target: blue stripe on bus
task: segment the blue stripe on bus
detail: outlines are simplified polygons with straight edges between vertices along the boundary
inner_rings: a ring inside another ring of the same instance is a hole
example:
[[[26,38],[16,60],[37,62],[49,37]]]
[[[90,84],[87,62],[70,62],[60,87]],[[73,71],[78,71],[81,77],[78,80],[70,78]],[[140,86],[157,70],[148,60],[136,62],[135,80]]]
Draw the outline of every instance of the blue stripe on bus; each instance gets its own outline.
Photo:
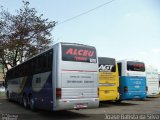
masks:
[[[33,75],[32,76],[28,76],[26,82],[24,86],[24,88],[23,88],[21,93],[17,93],[13,92],[11,94],[11,99],[15,101],[23,103],[22,102],[22,97],[24,92],[28,97],[29,94],[33,94],[31,95],[35,97],[33,98],[37,98],[34,100],[36,100],[35,104],[36,108],[48,110],[53,110],[53,94],[52,79],[52,72],[51,72],[47,80],[42,89],[38,92],[34,92],[32,89],[32,85]],[[45,95],[45,99],[44,97]],[[43,98],[43,102],[42,100]],[[52,104],[51,102],[52,100]]]

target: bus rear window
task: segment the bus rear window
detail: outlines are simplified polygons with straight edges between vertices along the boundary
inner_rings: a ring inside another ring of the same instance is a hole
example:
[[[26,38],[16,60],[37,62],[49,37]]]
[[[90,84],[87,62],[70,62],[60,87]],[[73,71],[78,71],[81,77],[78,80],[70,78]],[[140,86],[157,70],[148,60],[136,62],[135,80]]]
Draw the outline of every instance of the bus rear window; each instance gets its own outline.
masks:
[[[75,45],[62,45],[62,60],[65,61],[70,61],[81,62],[96,63],[97,63],[96,49],[94,47]]]
[[[116,63],[115,59],[111,58],[101,57],[98,58],[99,66],[99,72],[115,72],[116,70]]]
[[[145,67],[144,63],[140,62],[128,61],[127,64],[127,70],[130,71],[140,71],[144,72],[145,71]]]

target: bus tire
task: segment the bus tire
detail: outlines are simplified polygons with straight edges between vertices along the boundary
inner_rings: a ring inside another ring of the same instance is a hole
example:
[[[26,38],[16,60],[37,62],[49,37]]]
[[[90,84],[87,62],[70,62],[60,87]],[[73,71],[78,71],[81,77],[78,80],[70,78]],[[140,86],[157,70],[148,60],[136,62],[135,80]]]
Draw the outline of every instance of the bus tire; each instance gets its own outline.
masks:
[[[24,108],[28,108],[28,100],[26,95],[23,95],[22,99]]]
[[[147,99],[143,98],[139,100],[144,101]]]
[[[7,90],[6,96],[8,101],[11,101],[9,92]]]
[[[31,94],[29,97],[29,104],[30,108],[32,111],[36,111],[35,102],[34,98],[33,98]]]
[[[122,100],[116,100],[116,104],[117,102],[118,104],[122,102]]]

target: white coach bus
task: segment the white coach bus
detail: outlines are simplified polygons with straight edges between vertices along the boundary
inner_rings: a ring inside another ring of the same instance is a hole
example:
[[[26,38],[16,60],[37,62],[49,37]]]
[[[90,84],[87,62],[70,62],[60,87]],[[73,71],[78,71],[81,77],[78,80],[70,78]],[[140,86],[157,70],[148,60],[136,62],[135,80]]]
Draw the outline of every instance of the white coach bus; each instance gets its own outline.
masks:
[[[60,110],[79,109],[99,107],[98,88],[98,64],[96,51],[95,47],[80,44],[72,43],[57,43],[51,48],[44,52],[37,55],[17,66],[9,70],[6,77],[7,83],[7,88],[6,93],[9,100],[13,100],[23,104],[25,108],[28,107],[32,109],[32,110],[39,109],[52,110],[50,111]]]
[[[150,97],[156,95],[160,94],[159,93],[159,84],[158,73],[158,69],[156,67],[150,66],[146,66],[146,81],[148,90],[147,91],[147,96]]]

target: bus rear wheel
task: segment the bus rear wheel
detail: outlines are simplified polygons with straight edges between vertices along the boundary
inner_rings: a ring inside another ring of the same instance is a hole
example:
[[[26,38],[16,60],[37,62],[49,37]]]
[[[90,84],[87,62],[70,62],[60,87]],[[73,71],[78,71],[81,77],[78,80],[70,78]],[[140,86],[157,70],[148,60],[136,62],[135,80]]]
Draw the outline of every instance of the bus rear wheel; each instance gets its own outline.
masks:
[[[116,103],[119,104],[123,101],[121,100],[116,100]]]
[[[11,101],[9,92],[7,90],[6,96],[9,102],[10,101]]]
[[[35,101],[33,97],[31,95],[29,98],[29,104],[30,108],[32,111],[36,111],[35,105]]]
[[[26,108],[28,108],[28,100],[25,94],[22,99],[23,101],[23,106]]]

